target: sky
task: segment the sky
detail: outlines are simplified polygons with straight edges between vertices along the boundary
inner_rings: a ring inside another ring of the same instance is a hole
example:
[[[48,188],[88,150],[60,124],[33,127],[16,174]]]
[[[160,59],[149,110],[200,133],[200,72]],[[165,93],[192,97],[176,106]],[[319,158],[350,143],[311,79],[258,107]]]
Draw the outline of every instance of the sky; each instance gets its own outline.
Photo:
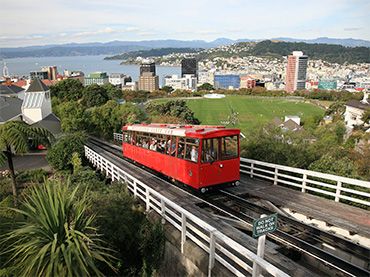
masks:
[[[14,47],[35,45],[56,44],[75,42],[106,42],[114,40],[127,40],[131,41],[159,39],[204,40],[209,41],[223,37],[234,39],[261,39],[281,37],[288,37],[306,39],[321,37],[370,39],[370,0],[210,0],[103,0],[0,0],[0,47]]]

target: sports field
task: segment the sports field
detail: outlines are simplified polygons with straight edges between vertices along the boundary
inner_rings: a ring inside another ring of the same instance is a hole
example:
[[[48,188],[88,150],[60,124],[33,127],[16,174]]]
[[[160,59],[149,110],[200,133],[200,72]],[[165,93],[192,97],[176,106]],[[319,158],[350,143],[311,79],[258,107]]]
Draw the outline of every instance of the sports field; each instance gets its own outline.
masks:
[[[242,132],[246,134],[253,131],[257,127],[272,120],[276,117],[283,119],[284,115],[299,115],[302,121],[309,117],[317,115],[324,116],[324,110],[310,103],[306,103],[302,100],[296,100],[285,98],[262,97],[240,96],[226,96],[226,98],[220,99],[187,99],[188,106],[192,109],[196,116],[201,122],[201,124],[215,124],[219,125],[226,121],[231,114],[232,109],[239,114],[238,119],[239,123],[235,127],[241,128]]]

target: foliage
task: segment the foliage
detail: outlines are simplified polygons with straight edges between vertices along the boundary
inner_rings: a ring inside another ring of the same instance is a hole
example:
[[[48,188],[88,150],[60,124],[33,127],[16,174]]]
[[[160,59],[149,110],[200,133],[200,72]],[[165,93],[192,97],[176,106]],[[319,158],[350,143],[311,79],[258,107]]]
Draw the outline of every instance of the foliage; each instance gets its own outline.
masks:
[[[144,57],[144,58],[156,56],[161,56],[170,54],[175,53],[194,53],[202,50],[203,49],[195,48],[154,48],[149,50],[145,50],[133,51],[109,57],[104,58],[110,60],[118,60],[135,59],[138,57]]]
[[[88,107],[99,106],[105,104],[109,99],[108,93],[106,89],[103,87],[96,84],[92,84],[84,88],[82,102],[83,106]]]
[[[164,254],[165,240],[165,235],[164,231],[163,226],[160,222],[152,223],[146,221],[141,227],[140,235],[141,239],[140,250],[143,257],[143,261],[142,276],[152,276],[154,271],[159,268],[163,259]]]
[[[123,93],[123,99],[128,102],[135,102],[139,103],[147,101],[148,98],[150,93],[148,91],[144,91],[140,90],[139,91],[125,90]]]
[[[64,132],[72,132],[84,130],[87,130],[89,126],[89,118],[84,106],[80,102],[71,101],[62,103],[54,108],[56,114],[61,120],[61,127]]]
[[[70,193],[68,183],[47,182],[42,186],[35,186],[30,192],[23,204],[21,209],[13,209],[17,213],[24,216],[24,220],[19,223],[18,227],[4,235],[0,241],[5,249],[3,253],[11,255],[9,261],[14,267],[14,274],[24,276],[104,276],[98,268],[98,263],[102,263],[114,269],[110,262],[113,258],[111,249],[102,246],[103,242],[94,226],[95,216],[86,214],[90,204],[86,194],[80,198],[76,197],[78,187]]]
[[[14,201],[14,205],[17,206],[17,185],[15,173],[12,158],[13,153],[24,153],[28,151],[30,144],[36,145],[43,144],[44,146],[48,146],[54,138],[52,134],[47,130],[42,128],[30,126],[23,122],[13,121],[9,121],[4,124],[0,125],[0,165],[7,159],[9,169],[11,174],[12,182],[12,188]]]
[[[189,109],[185,101],[181,100],[177,100],[173,101],[169,101],[165,103],[161,104],[157,104],[152,102],[150,103],[146,106],[146,110],[152,114],[154,116],[159,116],[157,115],[166,116],[170,116],[178,118],[182,123],[193,124],[198,124],[200,123],[198,119],[194,117],[194,113]]]
[[[67,135],[59,139],[49,150],[47,154],[47,160],[50,165],[57,170],[72,170],[72,165],[71,161],[73,153],[78,153],[80,157],[84,157],[84,144],[86,140],[86,135],[80,132],[76,133],[68,134]]]
[[[106,91],[109,98],[110,99],[122,99],[123,95],[122,90],[119,88],[115,86],[110,83],[106,84],[105,84],[101,87]]]
[[[43,169],[33,169],[31,170],[27,170],[19,173],[16,178],[18,183],[29,183],[27,182],[35,183],[39,183],[43,182],[46,177],[48,176],[48,172]]]
[[[79,155],[79,153],[75,152],[72,154],[71,163],[73,167],[73,173],[77,173],[81,168],[82,164],[82,161]]]
[[[163,91],[167,93],[167,94],[172,92],[174,89],[170,86],[163,86],[162,89]]]
[[[370,48],[366,47],[345,47],[340,45],[326,44],[311,44],[300,42],[287,42],[266,40],[258,43],[249,52],[249,54],[257,56],[286,56],[290,54],[297,49],[300,49],[302,51],[312,59],[321,59],[330,62],[339,63],[341,64],[346,62],[351,63],[370,63]]]
[[[369,108],[367,109],[366,109],[362,116],[362,118],[361,118],[364,123],[369,124],[370,124],[370,108]]]
[[[207,91],[214,90],[214,87],[209,83],[205,83],[203,84],[197,88],[199,89],[197,90],[203,90]]]
[[[80,81],[75,79],[67,79],[56,83],[56,84],[50,87],[50,91],[52,96],[54,96],[63,101],[74,101],[79,99],[82,98],[83,94],[84,87]]]
[[[145,120],[146,117],[143,111],[136,106],[130,103],[123,104],[119,104],[115,101],[111,100],[105,104],[99,107],[95,107],[89,110],[90,121],[91,127],[91,131],[98,136],[107,138],[111,138],[113,133],[121,130],[122,126],[128,123],[139,123]]]

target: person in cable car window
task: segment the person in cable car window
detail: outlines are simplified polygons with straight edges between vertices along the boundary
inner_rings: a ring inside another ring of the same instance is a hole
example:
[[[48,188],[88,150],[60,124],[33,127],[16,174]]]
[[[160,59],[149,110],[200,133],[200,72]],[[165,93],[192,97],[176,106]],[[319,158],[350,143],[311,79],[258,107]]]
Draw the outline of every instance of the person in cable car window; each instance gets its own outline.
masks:
[[[198,158],[198,151],[197,151],[195,146],[192,146],[192,149],[190,154],[191,158],[191,161],[196,162],[197,162]]]

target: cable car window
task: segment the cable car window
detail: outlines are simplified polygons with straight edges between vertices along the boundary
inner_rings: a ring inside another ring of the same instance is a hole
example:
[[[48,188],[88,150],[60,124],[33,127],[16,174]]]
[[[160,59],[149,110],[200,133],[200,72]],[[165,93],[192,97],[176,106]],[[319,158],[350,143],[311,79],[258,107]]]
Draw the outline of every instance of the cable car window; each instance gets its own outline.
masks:
[[[218,138],[215,138],[211,139],[205,139],[203,140],[202,149],[202,163],[211,163],[218,160],[219,158],[219,140]]]
[[[222,138],[221,153],[221,159],[224,160],[236,158],[238,157],[238,137],[236,136],[227,136],[229,137],[224,137]]]
[[[186,142],[184,151],[185,153],[185,159],[194,162],[198,162],[199,150],[199,139],[186,138]]]
[[[184,138],[180,138],[179,137],[178,142],[177,157],[183,159],[184,159],[185,151],[185,140]]]
[[[158,135],[157,138],[157,151],[161,153],[166,153],[166,148],[167,136],[165,135]]]
[[[167,146],[167,154],[172,155],[170,156],[175,156],[176,152],[176,137],[174,136],[168,136],[167,139],[168,137]]]

